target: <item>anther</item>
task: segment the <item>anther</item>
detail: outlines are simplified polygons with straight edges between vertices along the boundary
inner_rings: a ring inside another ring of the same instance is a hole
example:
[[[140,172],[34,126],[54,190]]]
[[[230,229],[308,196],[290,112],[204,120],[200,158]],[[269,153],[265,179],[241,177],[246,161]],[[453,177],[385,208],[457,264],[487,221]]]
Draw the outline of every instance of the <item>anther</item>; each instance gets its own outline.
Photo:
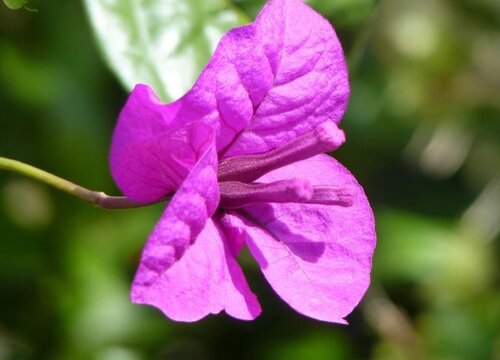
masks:
[[[342,145],[345,140],[345,134],[332,122],[326,122],[317,126],[315,129],[280,147],[261,154],[240,156],[233,157],[222,161],[219,165],[218,170],[218,177],[219,181],[229,181],[250,182],[255,180],[271,170],[302,160],[309,158],[315,155],[335,150]]]

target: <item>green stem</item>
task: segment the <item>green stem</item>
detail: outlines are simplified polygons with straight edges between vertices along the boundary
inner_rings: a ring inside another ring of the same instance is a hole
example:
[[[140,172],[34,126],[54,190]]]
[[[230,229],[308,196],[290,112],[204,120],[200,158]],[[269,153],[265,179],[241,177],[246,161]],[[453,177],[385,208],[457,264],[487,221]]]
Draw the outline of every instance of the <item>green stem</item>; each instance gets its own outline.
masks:
[[[93,191],[80,186],[50,173],[19,161],[14,160],[3,157],[0,157],[0,170],[3,169],[9,171],[28,177],[46,184],[83,200],[97,207],[105,209],[127,209],[148,206],[154,203],[142,203],[136,202],[126,197],[109,196],[102,192]],[[163,198],[161,201],[167,200]]]

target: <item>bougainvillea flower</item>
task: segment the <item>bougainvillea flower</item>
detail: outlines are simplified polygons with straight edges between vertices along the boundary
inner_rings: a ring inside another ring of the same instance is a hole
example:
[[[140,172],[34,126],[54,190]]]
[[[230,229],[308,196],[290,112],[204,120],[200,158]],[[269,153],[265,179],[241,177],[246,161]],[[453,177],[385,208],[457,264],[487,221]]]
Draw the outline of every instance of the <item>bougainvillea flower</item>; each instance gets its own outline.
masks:
[[[337,161],[323,153],[335,150],[344,142],[344,133],[337,127],[347,106],[349,89],[346,66],[341,46],[330,24],[300,0],[271,0],[262,10],[253,24],[233,29],[224,35],[211,59],[190,91],[174,103],[163,104],[147,85],[137,85],[120,114],[113,138],[110,158],[112,175],[123,194],[136,201],[147,203],[172,197],[147,242],[132,287],[131,297],[133,302],[153,305],[173,320],[192,321],[223,311],[236,318],[249,320],[258,316],[261,310],[256,297],[251,291],[236,260],[243,246],[247,247],[276,293],[295,310],[312,318],[341,323],[358,303],[368,287],[375,236],[372,211],[362,189],[351,174]]]

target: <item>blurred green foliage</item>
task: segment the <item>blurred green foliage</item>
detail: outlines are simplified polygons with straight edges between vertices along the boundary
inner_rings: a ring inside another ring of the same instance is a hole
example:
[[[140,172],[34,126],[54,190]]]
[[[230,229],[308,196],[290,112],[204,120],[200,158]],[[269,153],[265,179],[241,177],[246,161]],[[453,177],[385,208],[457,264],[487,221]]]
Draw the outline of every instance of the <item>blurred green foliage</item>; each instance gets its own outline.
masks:
[[[349,327],[331,325],[304,318],[292,311],[273,294],[252,262],[243,258],[250,283],[265,309],[260,318],[248,324],[221,315],[193,324],[173,323],[151,308],[129,304],[128,290],[144,242],[163,206],[120,212],[104,212],[17,176],[0,172],[0,359],[90,359],[103,360],[260,358],[267,359],[500,359],[500,293],[499,289],[500,173],[500,7],[496,0],[312,0],[308,2],[333,23],[348,56],[352,88],[350,107],[343,123],[349,141],[335,154],[363,184],[375,210],[379,243],[374,262],[373,284],[367,296],[349,318]],[[0,3],[0,154],[33,164],[88,187],[116,194],[107,166],[107,154],[114,121],[127,95],[103,62],[82,2],[32,1],[39,12],[13,11]],[[264,2],[253,0],[219,2],[242,18],[253,18]],[[177,72],[194,79],[200,68],[192,65]],[[193,55],[200,66],[210,55],[205,51]],[[185,46],[201,47],[187,38]]]

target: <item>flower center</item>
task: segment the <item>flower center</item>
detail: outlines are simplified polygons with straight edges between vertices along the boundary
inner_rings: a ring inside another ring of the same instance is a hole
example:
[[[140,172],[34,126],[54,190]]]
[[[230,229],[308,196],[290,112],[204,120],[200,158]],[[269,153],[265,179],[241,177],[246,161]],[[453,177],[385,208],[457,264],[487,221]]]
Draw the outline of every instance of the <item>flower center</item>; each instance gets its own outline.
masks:
[[[348,186],[318,185],[313,186],[309,180],[293,178],[269,183],[252,183],[259,178],[270,171],[316,155],[335,150],[345,141],[345,135],[333,122],[321,124],[311,131],[280,147],[261,154],[240,156],[225,159],[219,164],[218,171],[219,188],[221,196],[219,207],[229,209],[243,207],[251,204],[266,203],[304,203],[345,206],[351,206],[354,201],[354,191]]]

